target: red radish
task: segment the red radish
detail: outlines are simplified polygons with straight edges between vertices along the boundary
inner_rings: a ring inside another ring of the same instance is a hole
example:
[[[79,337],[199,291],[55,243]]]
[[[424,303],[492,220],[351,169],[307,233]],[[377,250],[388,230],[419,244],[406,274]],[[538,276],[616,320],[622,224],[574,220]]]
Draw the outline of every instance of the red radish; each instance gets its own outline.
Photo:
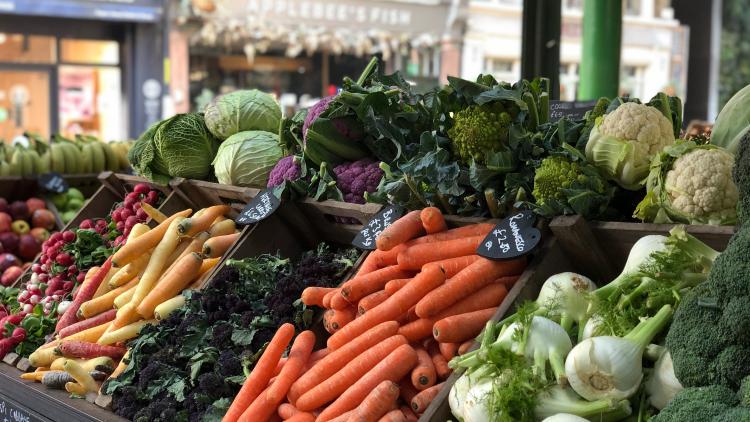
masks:
[[[71,242],[75,241],[76,238],[76,234],[72,231],[68,230],[68,231],[63,232],[62,237],[65,242]]]
[[[89,219],[85,219],[87,220],[83,220],[79,225],[80,228],[85,230],[86,229],[91,229],[93,226],[93,222]]]

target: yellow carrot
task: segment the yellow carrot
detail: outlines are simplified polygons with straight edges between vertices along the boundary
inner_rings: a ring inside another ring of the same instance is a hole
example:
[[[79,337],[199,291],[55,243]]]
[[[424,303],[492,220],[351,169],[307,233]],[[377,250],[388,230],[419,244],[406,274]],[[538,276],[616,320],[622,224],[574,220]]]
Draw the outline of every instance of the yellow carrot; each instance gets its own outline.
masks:
[[[73,394],[80,396],[85,396],[87,392],[86,388],[82,385],[77,382],[67,382],[65,385],[65,389],[68,393]]]
[[[132,298],[130,302],[137,306],[153,288],[162,275],[162,271],[166,268],[167,260],[177,246],[179,239],[177,228],[184,219],[184,217],[176,217],[170,224],[161,240],[155,248],[143,274],[140,279]],[[144,237],[140,237],[133,240],[136,242]],[[155,229],[148,233],[154,233]]]
[[[71,335],[64,338],[65,341],[72,341],[95,342],[102,336],[112,323],[111,321],[100,325],[93,327],[87,329]]]
[[[96,392],[98,389],[98,385],[91,375],[79,364],[75,361],[70,359],[65,362],[64,367],[65,371],[69,373],[77,382],[85,388],[85,392]],[[67,383],[66,388],[67,390]]]
[[[54,348],[47,348],[45,349],[38,349],[29,355],[28,359],[30,364],[35,367],[40,367],[49,366],[58,358],[54,353]]]
[[[125,244],[112,257],[112,265],[118,267],[124,266],[142,254],[143,252],[153,248],[160,244],[166,233],[171,225],[171,223],[177,219],[186,217],[192,213],[192,209],[187,209],[174,214],[162,222],[155,228]],[[163,259],[174,249],[172,247]]]
[[[220,257],[215,257],[217,258],[208,258],[204,259],[199,270],[198,274],[199,276],[204,274],[212,269],[218,264],[221,259]]]
[[[145,318],[152,318],[155,307],[163,302],[175,296],[186,287],[198,276],[203,260],[197,253],[192,253],[182,258],[168,273],[166,273],[158,283],[140,303],[137,308],[138,313]]]
[[[116,298],[130,289],[135,287],[138,283],[138,280],[132,280],[127,284],[119,287],[97,298],[95,298],[82,304],[79,310],[80,315],[85,319],[93,316],[113,308],[114,302]]]
[[[151,255],[149,251],[144,253],[123,267],[110,279],[109,284],[111,288],[122,286],[135,278],[140,272],[144,270],[148,263]]]
[[[128,302],[130,303],[125,304],[122,308],[118,309],[115,319],[109,329],[105,334],[108,334],[115,330],[137,321],[142,318],[140,316],[136,310],[136,306],[132,302]]]
[[[169,272],[176,263],[185,256],[193,252],[197,253],[201,253],[203,245],[208,238],[209,238],[209,234],[206,232],[201,232],[195,236],[192,240],[188,242],[187,246],[181,253],[178,257],[174,258],[171,255],[169,261],[171,263],[169,267],[164,271],[165,274]]]
[[[155,319],[160,321],[165,319],[174,311],[181,307],[185,304],[185,297],[181,294],[159,304],[155,309],[154,314]]]
[[[129,362],[130,349],[128,349],[123,357],[119,363],[110,376],[110,379],[115,379],[126,369]]]
[[[149,324],[155,325],[159,322],[153,318],[149,320],[142,320],[129,324],[102,336],[97,342],[99,345],[108,345],[129,340],[138,336],[142,328]]]
[[[183,220],[178,229],[178,233],[183,236],[191,237],[200,232],[208,229],[217,217],[229,213],[231,207],[227,205],[217,205],[205,208],[201,214]]]
[[[235,233],[236,227],[234,220],[230,219],[226,219],[220,222],[214,222],[210,228],[208,232],[210,235],[210,237],[215,237]]]
[[[149,217],[158,223],[161,223],[167,219],[167,216],[149,204],[145,202],[141,202],[141,206]]]
[[[20,378],[26,380],[38,382],[42,382],[41,381],[44,375],[51,371],[34,371],[36,372],[25,373],[21,374]]]
[[[236,242],[240,235],[240,233],[232,233],[234,234],[225,235],[211,238],[204,243],[202,252],[206,257],[213,258],[220,257]]]
[[[50,370],[59,371],[65,370],[63,368],[64,363],[67,358],[63,357],[57,357],[50,365]]]
[[[128,289],[120,294],[114,299],[113,303],[113,307],[117,309],[121,308],[130,302],[132,298],[138,283],[139,279],[137,278],[131,281],[133,285]]]

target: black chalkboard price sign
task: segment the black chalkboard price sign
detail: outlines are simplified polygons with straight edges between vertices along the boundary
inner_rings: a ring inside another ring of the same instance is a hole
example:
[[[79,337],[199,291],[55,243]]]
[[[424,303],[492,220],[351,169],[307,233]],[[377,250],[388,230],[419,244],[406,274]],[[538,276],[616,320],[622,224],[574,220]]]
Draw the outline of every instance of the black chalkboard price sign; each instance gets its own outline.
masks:
[[[265,190],[261,192],[247,204],[239,215],[235,218],[235,222],[239,225],[247,225],[259,222],[272,214],[280,206],[281,202],[273,193],[271,190]]]
[[[42,417],[35,412],[0,394],[0,422],[47,422],[49,419]]]
[[[384,229],[403,216],[404,211],[401,207],[389,206],[383,209],[374,216],[360,231],[355,237],[351,244],[356,247],[365,250],[372,250],[376,249],[375,241],[380,234]]]
[[[38,176],[38,183],[41,189],[51,193],[63,193],[67,191],[69,187],[66,180],[58,173],[54,172],[50,172]]]
[[[564,117],[568,117],[575,120],[583,118],[586,112],[592,109],[596,104],[597,100],[587,101],[566,101],[552,100],[550,103],[550,121],[557,121]]]
[[[485,238],[482,243],[477,249],[477,254],[489,259],[499,260],[516,258],[529,253],[538,245],[541,239],[541,234],[539,230],[533,227],[535,220],[535,216],[532,211],[521,211],[501,221]]]

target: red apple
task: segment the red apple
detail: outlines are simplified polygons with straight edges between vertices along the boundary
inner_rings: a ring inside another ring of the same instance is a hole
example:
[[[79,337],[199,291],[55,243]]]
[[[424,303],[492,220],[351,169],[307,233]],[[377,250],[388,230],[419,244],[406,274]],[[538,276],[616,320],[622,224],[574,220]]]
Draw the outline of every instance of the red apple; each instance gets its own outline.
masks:
[[[5,252],[10,253],[16,253],[18,249],[18,244],[19,240],[18,236],[14,233],[9,231],[9,232],[0,233],[0,244],[2,244]]]
[[[19,242],[19,253],[20,257],[26,261],[31,261],[39,253],[41,249],[40,244],[31,234],[25,234],[20,237]]]
[[[15,201],[10,204],[10,213],[15,220],[25,220],[29,218],[30,214],[29,209],[25,201]]]
[[[45,209],[35,210],[31,218],[32,226],[36,228],[38,227],[45,228],[48,230],[54,229],[56,222],[54,214],[50,211]]]
[[[9,213],[10,209],[7,200],[4,198],[0,197],[0,212],[7,213]]]
[[[8,286],[12,284],[22,275],[23,271],[20,266],[12,266],[5,269],[0,278],[0,283],[4,286]]]
[[[21,235],[29,233],[30,229],[31,229],[28,223],[24,220],[15,220],[11,225],[12,231],[18,235],[20,236]]]
[[[27,208],[28,206],[29,213],[33,214],[34,211],[41,209],[46,209],[46,205],[45,201],[39,198],[33,197],[26,200]]]
[[[30,233],[37,241],[40,245],[50,237],[50,234],[48,230],[44,228],[40,227],[36,227],[36,228],[31,229]]]
[[[0,233],[5,232],[11,231],[12,218],[9,214],[4,212],[0,212]]]
[[[4,272],[8,268],[14,266],[19,266],[22,264],[15,255],[7,253],[0,255],[0,272]]]

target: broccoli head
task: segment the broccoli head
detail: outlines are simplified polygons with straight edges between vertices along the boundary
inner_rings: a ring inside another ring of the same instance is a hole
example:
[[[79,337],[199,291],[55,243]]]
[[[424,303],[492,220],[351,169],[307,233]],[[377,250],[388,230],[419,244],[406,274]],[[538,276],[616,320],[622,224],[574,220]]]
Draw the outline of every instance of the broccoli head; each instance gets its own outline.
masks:
[[[452,152],[465,164],[475,161],[484,164],[488,155],[501,149],[508,139],[509,128],[512,118],[499,101],[489,105],[472,105],[455,113],[453,125],[448,131],[448,135],[451,141]]]
[[[363,204],[365,203],[365,193],[371,193],[377,190],[378,185],[383,176],[383,170],[379,167],[379,163],[367,158],[356,161],[341,164],[333,168],[336,176],[336,182],[344,197],[345,202]]]
[[[556,155],[545,158],[535,173],[533,195],[536,202],[537,212],[545,216],[551,216],[563,214],[579,214],[587,218],[597,217],[605,211],[613,194],[613,189],[592,165],[587,164],[583,161],[575,161],[565,156]]]
[[[746,407],[741,397],[728,387],[720,385],[713,385],[705,387],[697,387],[687,388],[678,393],[659,414],[651,418],[650,422],[744,422],[750,421],[750,407]]]
[[[717,384],[735,390],[739,389],[741,381],[750,374],[750,339],[747,334],[750,327],[750,262],[747,258],[750,254],[750,224],[744,217],[750,209],[750,179],[747,175],[750,170],[750,155],[749,140],[745,139],[739,148],[733,177],[740,193],[739,216],[743,223],[730,241],[725,251],[716,259],[705,283],[697,287],[682,301],[675,314],[674,320],[666,339],[666,344],[672,355],[675,374],[685,387],[696,387]]]

